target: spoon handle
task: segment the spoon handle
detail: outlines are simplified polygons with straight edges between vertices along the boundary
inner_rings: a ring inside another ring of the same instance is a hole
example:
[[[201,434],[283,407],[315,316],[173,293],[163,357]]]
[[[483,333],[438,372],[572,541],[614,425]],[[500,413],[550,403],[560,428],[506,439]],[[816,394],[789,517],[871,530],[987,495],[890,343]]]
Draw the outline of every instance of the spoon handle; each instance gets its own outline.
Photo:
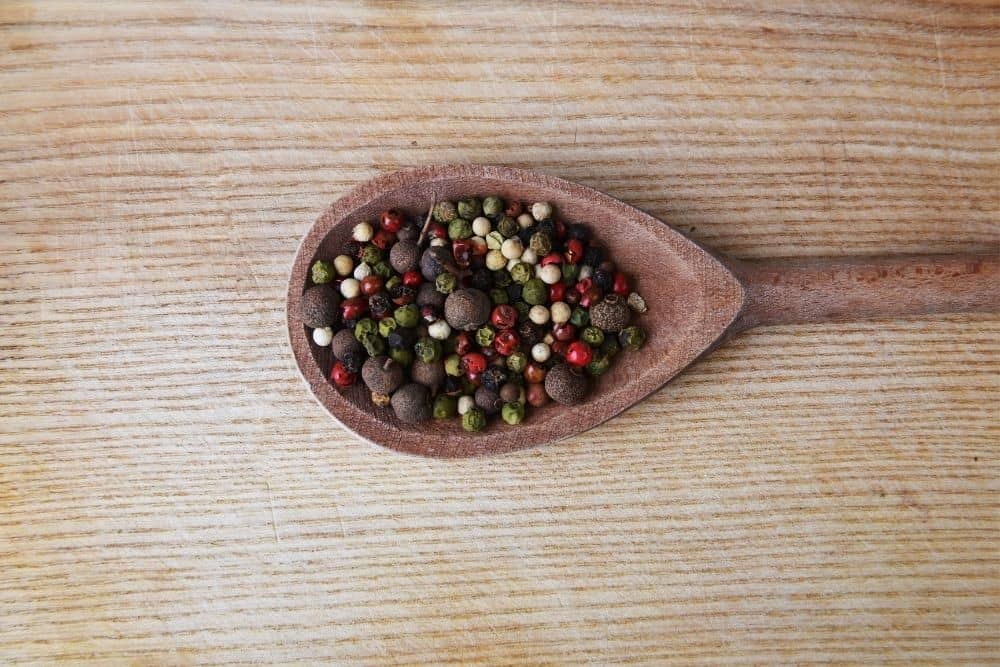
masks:
[[[743,330],[756,326],[792,323],[805,323],[947,313],[1000,311],[1000,252],[980,255],[922,255],[873,257],[771,259],[755,261],[731,260],[730,266],[746,288],[746,302],[734,329]]]

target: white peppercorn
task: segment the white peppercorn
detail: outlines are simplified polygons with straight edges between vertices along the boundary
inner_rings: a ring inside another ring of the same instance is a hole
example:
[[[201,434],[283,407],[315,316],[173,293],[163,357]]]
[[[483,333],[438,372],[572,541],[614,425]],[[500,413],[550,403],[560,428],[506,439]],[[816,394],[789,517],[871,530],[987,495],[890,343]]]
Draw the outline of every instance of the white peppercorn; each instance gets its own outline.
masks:
[[[364,243],[370,241],[374,235],[374,230],[371,224],[365,222],[357,224],[353,229],[352,238],[356,241]]]
[[[457,410],[459,415],[464,415],[470,410],[475,407],[475,399],[471,396],[461,396],[458,401]]]
[[[371,266],[366,263],[362,262],[355,267],[353,272],[353,276],[355,279],[360,281],[372,274]]]
[[[484,237],[490,233],[492,226],[488,218],[480,216],[476,218],[472,221],[472,229],[474,234],[478,236]]]
[[[538,261],[538,255],[534,250],[530,248],[525,248],[520,258],[521,261],[530,265],[536,265]]]
[[[528,228],[535,224],[535,219],[531,215],[527,213],[523,213],[516,218],[517,222],[520,228],[524,229]]]
[[[552,217],[553,207],[547,202],[535,202],[531,208],[531,215],[536,221],[548,220]]]
[[[485,260],[485,264],[488,269],[492,271],[497,271],[504,268],[508,261],[499,250],[490,250],[486,255]]]
[[[551,350],[549,345],[543,342],[541,342],[532,346],[531,353],[532,358],[537,362],[541,363],[547,361],[551,355]]]
[[[353,298],[359,296],[360,292],[360,281],[353,278],[347,278],[340,283],[340,293],[346,298]]]
[[[323,347],[330,345],[333,338],[333,332],[332,327],[323,327],[314,329],[313,328],[312,337],[316,345]]]
[[[439,319],[428,325],[428,335],[432,338],[439,340],[446,340],[451,333],[451,326],[443,319]]]
[[[557,264],[549,264],[540,268],[539,277],[545,284],[550,285],[557,283],[561,280],[561,270]]]
[[[528,315],[529,319],[534,323],[540,325],[546,324],[550,318],[550,312],[548,308],[543,305],[535,305],[530,308]]]
[[[516,259],[520,258],[524,250],[523,244],[519,238],[514,237],[504,241],[501,247],[501,251],[504,257],[508,259]]]
[[[568,322],[572,313],[572,309],[566,302],[559,301],[552,304],[550,308],[550,313],[553,323],[559,324]]]

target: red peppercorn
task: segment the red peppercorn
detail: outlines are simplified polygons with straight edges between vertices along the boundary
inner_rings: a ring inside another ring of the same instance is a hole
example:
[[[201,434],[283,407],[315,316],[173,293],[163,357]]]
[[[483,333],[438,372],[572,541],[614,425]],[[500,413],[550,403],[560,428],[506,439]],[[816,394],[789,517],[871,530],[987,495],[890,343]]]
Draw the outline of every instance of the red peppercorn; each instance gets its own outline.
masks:
[[[362,294],[369,296],[373,295],[382,290],[383,285],[383,281],[381,277],[377,275],[369,275],[361,280],[360,287]]]
[[[403,284],[409,287],[417,287],[423,282],[422,274],[417,270],[405,272],[402,276],[402,284]]]
[[[395,234],[393,234],[385,230],[380,229],[375,234],[371,241],[371,243],[380,249],[385,250],[391,246],[396,240]]]
[[[600,301],[603,296],[601,289],[596,286],[592,286],[584,292],[581,296],[579,305],[585,308],[588,308]]]
[[[472,343],[468,334],[469,333],[463,331],[458,333],[455,338],[455,352],[461,356],[470,352],[472,348]]]
[[[421,307],[420,313],[423,321],[429,324],[437,320],[438,318],[437,309],[432,305],[428,304]]]
[[[472,245],[470,240],[466,239],[455,239],[452,245],[452,252],[456,264],[461,268],[468,268],[472,255]]]
[[[351,373],[346,369],[341,361],[336,361],[331,369],[330,378],[333,383],[339,387],[347,387],[355,383],[357,377],[355,373]]]
[[[579,262],[583,255],[584,251],[583,243],[577,239],[571,239],[566,243],[567,249],[565,254],[565,258],[568,263],[575,264]]]
[[[586,366],[592,360],[593,350],[586,342],[578,340],[570,343],[565,357],[567,362],[572,365],[580,367]]]
[[[470,384],[476,387],[480,386],[482,378],[482,373],[466,373],[466,378]]]
[[[504,214],[512,218],[517,218],[523,211],[523,205],[518,201],[509,201],[505,209]]]
[[[520,344],[520,340],[517,334],[508,329],[498,332],[493,340],[493,345],[497,352],[504,356],[508,356],[515,352]]]
[[[534,384],[543,382],[546,375],[546,369],[541,364],[534,362],[528,363],[523,372],[523,376],[526,382]]]
[[[460,364],[462,369],[467,375],[472,374],[480,374],[485,371],[487,364],[487,359],[481,352],[471,352],[462,355]]]
[[[550,303],[553,303],[564,300],[566,291],[566,283],[558,282],[549,286],[549,295]]]
[[[539,263],[542,266],[546,266],[550,264],[561,264],[563,261],[563,257],[560,253],[556,252],[551,252],[542,258]]]
[[[589,289],[593,286],[593,282],[591,278],[580,279],[575,285],[574,288],[581,294],[585,293]]]
[[[439,223],[432,223],[428,229],[428,234],[430,238],[434,238],[445,239],[448,237],[447,228]]]
[[[380,221],[382,229],[386,231],[394,234],[402,228],[404,222],[402,214],[395,210],[389,210],[382,212]]]
[[[630,289],[626,275],[622,272],[617,272],[614,274],[613,287],[613,292],[618,295],[622,296],[626,296],[630,293]]]
[[[533,407],[541,407],[549,402],[549,397],[545,391],[543,385],[539,383],[529,383],[526,388],[526,399],[529,405]]]
[[[357,319],[362,315],[368,312],[368,300],[361,297],[348,298],[341,303],[341,313],[344,320],[353,320]]]
[[[578,304],[580,300],[580,293],[573,289],[566,289],[563,300],[569,305],[574,306]]]
[[[552,334],[556,341],[570,341],[574,339],[576,335],[576,327],[572,324],[567,322],[555,324],[552,329]]]
[[[498,329],[510,329],[517,323],[518,311],[512,306],[508,304],[501,304],[494,308],[491,315],[491,321],[494,327]]]
[[[569,341],[558,341],[554,341],[550,347],[552,354],[561,358],[565,357],[569,347]]]

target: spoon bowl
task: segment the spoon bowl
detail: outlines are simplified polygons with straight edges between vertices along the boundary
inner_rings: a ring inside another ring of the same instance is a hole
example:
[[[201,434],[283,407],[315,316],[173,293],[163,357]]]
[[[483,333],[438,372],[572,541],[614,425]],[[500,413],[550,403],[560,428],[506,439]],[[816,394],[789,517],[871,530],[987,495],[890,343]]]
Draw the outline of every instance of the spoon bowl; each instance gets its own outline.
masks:
[[[316,222],[303,239],[292,268],[288,292],[288,332],[298,367],[317,400],[336,420],[362,438],[399,451],[439,457],[470,456],[499,453],[569,437],[610,419],[663,385],[721,338],[741,311],[745,291],[736,276],[706,250],[644,212],[590,188],[533,172],[505,167],[464,165],[428,167],[393,173],[362,184],[331,206]],[[376,220],[383,209],[394,208],[410,214],[422,214],[437,200],[492,194],[525,202],[549,201],[565,221],[587,224],[646,301],[650,310],[639,318],[649,337],[641,351],[618,354],[607,372],[597,379],[584,403],[569,408],[552,402],[541,408],[532,408],[526,422],[514,427],[494,418],[482,432],[470,433],[463,430],[458,420],[431,420],[415,426],[398,421],[391,408],[378,408],[371,403],[368,390],[360,382],[341,392],[326,377],[331,361],[330,348],[314,345],[307,329],[295,318],[311,265],[318,258],[336,256],[358,222]]]
[[[304,237],[292,266],[287,295],[287,321],[290,344],[300,372],[318,401],[339,423],[362,438],[394,450],[433,457],[462,457],[501,453],[570,437],[608,420],[655,391],[729,335],[754,326],[907,315],[977,311],[991,312],[1000,309],[1000,255],[995,247],[981,255],[777,259],[749,262],[716,256],[652,216],[596,190],[557,178],[508,167],[464,165],[427,167],[387,174],[357,186],[323,213]],[[632,281],[650,309],[638,319],[649,337],[641,351],[617,354],[609,371],[597,378],[583,404],[567,407],[552,403],[532,410],[523,424],[512,427],[494,418],[483,432],[466,433],[457,419],[433,420],[416,425],[399,422],[392,409],[375,407],[361,382],[341,392],[327,378],[331,363],[330,347],[317,347],[297,315],[313,261],[336,256],[358,222],[375,220],[383,210],[393,208],[412,214],[424,214],[435,201],[490,194],[524,202],[549,201],[564,221],[586,224]]]

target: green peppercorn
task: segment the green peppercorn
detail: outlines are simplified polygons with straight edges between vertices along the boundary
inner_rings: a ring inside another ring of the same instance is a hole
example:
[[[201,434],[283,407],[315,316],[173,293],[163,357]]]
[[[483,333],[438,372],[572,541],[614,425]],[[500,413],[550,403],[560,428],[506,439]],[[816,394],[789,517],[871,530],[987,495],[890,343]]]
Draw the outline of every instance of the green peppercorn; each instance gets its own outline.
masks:
[[[449,223],[448,228],[448,234],[450,239],[454,240],[463,239],[467,239],[473,236],[471,222],[462,218],[456,218]]]
[[[444,363],[445,371],[447,375],[457,377],[462,375],[463,373],[461,366],[461,359],[459,355],[455,354],[451,354],[445,358]]]
[[[482,347],[488,347],[492,345],[495,335],[494,329],[490,325],[485,325],[477,330],[475,336],[476,343]]]
[[[583,329],[579,338],[593,347],[599,347],[603,342],[605,337],[602,330],[593,326],[588,326]]]
[[[520,321],[527,320],[530,309],[531,306],[523,301],[518,301],[514,303],[514,307],[518,312],[518,317]]]
[[[593,356],[592,359],[585,368],[588,374],[594,377],[598,377],[608,370],[610,366],[610,360],[605,356],[598,353]]]
[[[501,249],[504,238],[499,232],[494,230],[489,233],[485,238],[488,250],[499,250]]]
[[[501,416],[504,422],[511,425],[516,425],[521,423],[525,417],[525,408],[523,404],[518,402],[508,402],[503,405],[501,409]]]
[[[384,353],[386,346],[385,339],[373,334],[371,334],[364,339],[360,341],[369,356],[377,356]]]
[[[382,260],[383,256],[382,251],[377,247],[373,245],[368,245],[363,248],[361,258],[362,262],[366,263],[373,266]]]
[[[449,223],[456,218],[457,214],[456,206],[452,202],[444,200],[437,203],[434,207],[433,212],[433,216],[436,221],[440,223]]]
[[[641,348],[646,341],[646,334],[644,330],[637,326],[628,326],[619,333],[619,342],[624,349],[629,350],[637,350]]]
[[[541,232],[537,232],[530,237],[529,246],[540,258],[549,254],[552,250],[552,242],[550,237],[547,233]]]
[[[578,328],[585,327],[589,322],[589,312],[585,309],[577,305],[573,310],[569,322]]]
[[[528,357],[524,352],[516,351],[507,357],[506,363],[508,368],[516,374],[520,374],[527,367],[528,361]]]
[[[388,353],[391,358],[397,363],[404,367],[409,367],[414,362],[414,355],[411,349],[405,348],[392,348]]]
[[[391,290],[402,282],[400,277],[398,275],[394,275],[384,282],[384,289],[387,291]]]
[[[507,304],[509,301],[509,297],[505,289],[495,288],[490,291],[489,295],[493,304],[498,305]]]
[[[544,304],[548,297],[548,289],[544,282],[538,278],[532,278],[525,283],[522,292],[522,297],[527,304],[536,305]]]
[[[511,278],[515,283],[523,285],[534,276],[534,272],[531,266],[524,262],[520,262],[511,267],[510,274]]]
[[[515,219],[509,216],[504,216],[496,223],[496,230],[505,238],[510,238],[517,235],[520,229],[519,225]]]
[[[472,432],[482,430],[486,425],[486,414],[481,408],[475,407],[467,411],[462,417],[462,425],[464,430]]]
[[[493,273],[494,281],[494,285],[501,288],[506,287],[510,285],[512,281],[509,272],[504,270],[500,270]]]
[[[604,341],[600,347],[600,354],[606,357],[610,360],[620,352],[621,348],[616,336],[606,336]]]
[[[462,218],[470,221],[483,214],[482,202],[477,198],[470,198],[459,200],[456,207],[458,215]]]
[[[487,196],[482,203],[482,210],[484,215],[492,220],[495,220],[502,216],[505,209],[504,203],[502,199],[496,196]]]
[[[580,268],[579,264],[564,263],[561,267],[561,271],[563,282],[568,285],[573,285],[579,276]]]
[[[397,329],[398,324],[394,318],[388,318],[388,317],[379,321],[378,328],[379,335],[387,339],[391,333]]]
[[[419,308],[414,304],[408,304],[395,309],[393,316],[397,323],[402,327],[415,327],[419,322]]]
[[[435,289],[442,294],[451,294],[458,287],[458,278],[453,274],[448,272],[440,273],[435,280]]]
[[[457,398],[441,394],[435,399],[432,410],[433,417],[437,419],[443,419],[455,416],[457,413]]]
[[[336,273],[335,269],[332,264],[318,259],[312,266],[311,271],[311,277],[314,284],[324,284],[329,282],[335,277]]]
[[[428,337],[422,337],[414,344],[414,352],[417,358],[427,363],[433,362],[439,359],[442,353],[442,346],[439,340]]]
[[[363,342],[364,338],[376,336],[377,330],[377,326],[374,320],[370,318],[363,318],[356,323],[354,329],[354,336],[359,342]]]
[[[386,262],[380,261],[373,266],[372,269],[373,273],[387,280],[391,278],[394,274],[392,267]]]

